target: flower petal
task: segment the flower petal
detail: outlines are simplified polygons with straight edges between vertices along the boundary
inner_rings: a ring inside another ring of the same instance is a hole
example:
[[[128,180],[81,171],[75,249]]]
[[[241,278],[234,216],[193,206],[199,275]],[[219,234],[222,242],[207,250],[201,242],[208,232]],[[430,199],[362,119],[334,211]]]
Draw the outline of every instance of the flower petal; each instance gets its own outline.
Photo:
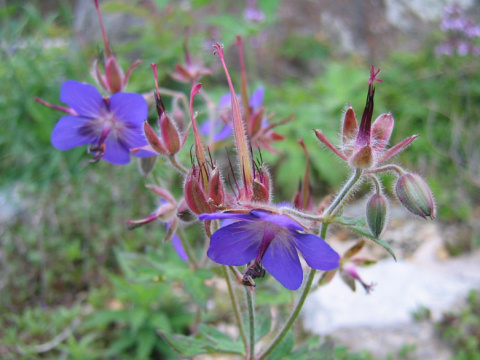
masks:
[[[181,259],[185,261],[188,261],[188,256],[185,251],[180,239],[175,233],[172,238],[172,243],[174,247],[174,248]]]
[[[243,265],[255,258],[258,253],[263,234],[259,227],[254,223],[242,221],[221,228],[214,233],[211,238],[210,246],[207,252],[208,257],[219,264],[237,266]]]
[[[134,93],[124,93],[120,92],[113,95],[110,99],[110,108],[115,118],[115,120],[127,123],[141,128],[148,115],[148,106],[146,101],[141,95]]]
[[[285,227],[292,230],[297,230],[302,231],[303,229],[299,224],[289,217],[285,215],[275,214],[271,214],[265,211],[259,210],[252,210],[251,213],[256,216],[263,221],[271,222],[281,227]]]
[[[339,265],[339,255],[321,238],[312,234],[307,234],[295,233],[297,234],[292,234],[294,238],[294,244],[303,256],[308,265],[312,268],[319,270],[331,270],[336,269]]]
[[[289,237],[285,239],[280,239],[281,235],[277,235],[268,248],[262,260],[262,263],[267,271],[286,288],[290,290],[296,290],[301,286],[303,279],[303,270],[295,247],[289,235],[282,235]]]
[[[74,80],[67,80],[62,85],[60,95],[60,100],[68,105],[78,113],[79,115],[92,118],[97,118],[106,112],[107,110],[105,102],[99,91],[92,85],[88,84],[84,84]]]
[[[257,109],[258,108],[262,105],[264,98],[264,94],[265,90],[264,88],[260,86],[254,91],[249,100],[249,104],[253,109]]]
[[[92,121],[90,119],[71,115],[60,118],[52,132],[51,137],[51,142],[54,147],[60,150],[68,150],[78,146],[85,145],[94,142],[97,137],[95,133],[95,129],[92,125]]]
[[[123,165],[129,163],[130,159],[130,152],[127,144],[122,140],[116,136],[115,137],[113,132],[105,139],[105,153],[103,159],[108,162],[118,165]]]
[[[207,220],[214,220],[221,219],[219,220],[230,219],[236,220],[253,221],[257,221],[259,217],[249,214],[251,213],[240,213],[222,212],[224,213],[218,212],[220,213],[208,213],[200,214],[198,219],[202,221]]]

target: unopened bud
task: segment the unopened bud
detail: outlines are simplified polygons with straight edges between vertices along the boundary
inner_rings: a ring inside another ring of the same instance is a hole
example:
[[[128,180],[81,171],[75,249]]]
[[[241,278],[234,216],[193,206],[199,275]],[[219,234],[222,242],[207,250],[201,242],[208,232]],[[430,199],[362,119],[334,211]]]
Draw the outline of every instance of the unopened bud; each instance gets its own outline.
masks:
[[[225,195],[223,183],[221,177],[221,176],[217,166],[211,173],[210,175],[209,188],[209,198],[212,199],[214,205],[221,206],[224,202]]]
[[[386,226],[387,220],[387,200],[385,196],[381,194],[375,194],[371,196],[367,203],[366,210],[366,218],[368,226],[374,236],[378,238],[384,230]]]
[[[197,219],[197,216],[191,211],[186,202],[185,199],[182,199],[179,204],[177,210],[177,216],[181,221],[185,222],[189,222],[193,221]]]
[[[117,60],[115,56],[112,55],[107,58],[105,69],[106,80],[108,85],[109,91],[113,94],[122,91],[124,84],[124,76],[123,71],[119,65]]]
[[[270,199],[271,178],[268,169],[263,163],[258,169],[257,168],[258,172],[255,176],[253,183],[253,195],[252,200],[259,202],[268,203]]]
[[[427,183],[418,175],[410,173],[400,176],[397,181],[395,189],[396,195],[398,199],[405,208],[414,214],[425,218],[430,217],[431,219],[435,218],[435,205],[432,192]]]
[[[155,166],[157,161],[157,156],[148,156],[150,157],[139,158],[138,168],[140,173],[144,177],[148,176],[151,173]]]
[[[162,143],[162,142],[155,132],[153,128],[151,126],[147,121],[145,121],[143,127],[144,133],[147,140],[152,149],[159,154],[163,155],[167,155],[167,151]]]
[[[194,167],[187,176],[184,188],[185,200],[190,210],[196,214],[209,213],[213,211],[212,207],[210,205],[206,194],[204,188],[197,178],[197,176],[199,169]]]
[[[169,155],[173,155],[177,153],[181,148],[181,140],[179,132],[176,126],[169,116],[164,112],[159,119],[159,125],[164,146],[167,150]]]

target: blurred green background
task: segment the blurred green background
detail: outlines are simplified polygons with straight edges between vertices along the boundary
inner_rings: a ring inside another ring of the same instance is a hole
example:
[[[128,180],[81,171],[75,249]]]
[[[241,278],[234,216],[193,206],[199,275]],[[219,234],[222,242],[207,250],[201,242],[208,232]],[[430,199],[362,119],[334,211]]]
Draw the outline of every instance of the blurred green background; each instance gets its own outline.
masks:
[[[175,359],[176,355],[154,334],[157,329],[188,334],[196,311],[184,313],[185,306],[203,310],[212,291],[202,284],[215,273],[193,274],[162,241],[164,231],[161,226],[148,226],[127,232],[124,220],[145,217],[156,205],[156,200],[145,188],[135,160],[126,166],[114,166],[105,162],[90,164],[84,147],[61,153],[50,146],[50,134],[60,114],[33,101],[36,96],[58,105],[61,82],[71,79],[93,83],[90,73],[92,63],[103,51],[95,14],[93,24],[83,32],[76,27],[77,5],[71,1],[49,0],[22,2],[2,0],[0,10],[0,156],[0,359],[64,358],[69,359]],[[280,0],[261,0],[259,6],[266,15],[263,22],[251,22],[243,18],[243,2],[201,0],[181,1],[155,0],[101,3],[103,15],[124,14],[132,25],[122,29],[106,27],[115,50],[124,68],[138,57],[144,61],[133,73],[127,91],[148,92],[154,88],[149,63],[158,63],[160,86],[189,94],[188,85],[176,83],[169,75],[176,62],[184,63],[184,29],[190,27],[190,52],[213,70],[213,75],[202,79],[203,86],[215,100],[227,90],[224,75],[210,49],[214,40],[224,43],[231,73],[239,91],[239,67],[235,48],[230,46],[238,34],[244,37],[250,91],[260,84],[266,88],[265,108],[279,120],[294,114],[295,120],[276,129],[288,139],[274,145],[283,155],[262,154],[273,173],[276,202],[291,200],[300,180],[305,161],[304,155],[296,140],[303,137],[310,153],[312,190],[317,200],[339,188],[349,171],[318,144],[311,130],[321,128],[330,139],[336,139],[344,106],[350,101],[359,117],[363,110],[367,79],[371,63],[382,68],[383,83],[377,85],[375,116],[391,110],[396,122],[392,144],[414,134],[422,135],[398,159],[409,168],[425,176],[435,193],[438,206],[438,221],[460,227],[459,235],[447,244],[452,256],[470,251],[479,245],[480,188],[480,74],[477,56],[436,56],[433,48],[446,37],[438,27],[422,39],[422,46],[414,51],[389,49],[386,53],[373,48],[366,54],[338,54],[335,43],[323,36],[305,36],[284,26],[279,17],[284,2]],[[179,183],[179,176],[162,169],[157,171],[165,186]],[[188,289],[177,290],[180,280],[189,283]],[[280,299],[291,301],[289,293],[285,292]],[[189,153],[185,153],[183,159],[188,164]]]

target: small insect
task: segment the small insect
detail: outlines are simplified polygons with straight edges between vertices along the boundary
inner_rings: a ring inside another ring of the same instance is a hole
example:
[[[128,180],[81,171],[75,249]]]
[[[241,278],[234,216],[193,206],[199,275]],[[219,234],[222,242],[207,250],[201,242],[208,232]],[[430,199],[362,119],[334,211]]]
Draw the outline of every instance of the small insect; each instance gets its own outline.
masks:
[[[246,286],[251,286],[255,287],[256,285],[254,279],[261,277],[263,278],[265,276],[266,272],[261,263],[262,262],[255,262],[247,268],[243,276],[241,283]]]

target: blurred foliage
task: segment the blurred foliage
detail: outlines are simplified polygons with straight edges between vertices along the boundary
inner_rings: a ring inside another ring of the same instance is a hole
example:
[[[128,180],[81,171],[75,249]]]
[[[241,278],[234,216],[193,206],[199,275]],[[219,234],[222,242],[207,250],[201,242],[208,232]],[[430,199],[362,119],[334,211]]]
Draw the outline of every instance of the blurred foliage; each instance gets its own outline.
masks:
[[[36,0],[24,4],[10,1],[0,6],[0,109],[3,127],[0,135],[1,173],[0,200],[0,357],[8,359],[59,357],[71,359],[173,359],[177,357],[155,331],[160,329],[165,340],[170,332],[183,334],[190,342],[195,329],[188,326],[201,315],[214,326],[232,322],[231,309],[212,284],[220,272],[219,266],[196,271],[187,267],[176,255],[170,244],[163,244],[164,228],[159,222],[127,232],[124,219],[145,217],[158,205],[155,196],[144,188],[144,183],[181,184],[180,175],[168,173],[159,163],[157,173],[144,180],[138,175],[135,162],[123,167],[115,167],[107,163],[89,164],[84,147],[62,152],[52,149],[49,136],[60,114],[33,101],[36,96],[58,105],[60,85],[67,79],[93,82],[88,73],[93,60],[98,57],[101,41],[81,42],[73,32],[73,2]],[[124,68],[135,58],[145,60],[133,73],[128,91],[151,92],[153,84],[149,63],[158,63],[160,86],[189,94],[189,85],[175,83],[168,75],[177,62],[184,63],[184,28],[190,27],[189,49],[193,57],[211,67],[214,75],[201,80],[215,102],[226,89],[226,81],[216,58],[211,55],[211,45],[216,41],[224,42],[234,82],[240,84],[236,48],[231,46],[237,34],[244,36],[250,90],[261,84],[266,87],[265,102],[267,113],[275,113],[272,123],[294,114],[295,120],[276,129],[289,140],[273,145],[283,156],[261,152],[275,179],[275,201],[291,200],[303,175],[305,160],[303,150],[294,140],[303,138],[310,153],[312,189],[317,199],[335,192],[349,170],[319,144],[311,129],[321,129],[332,141],[338,134],[344,109],[349,101],[360,118],[364,106],[369,64],[359,58],[331,59],[330,44],[292,34],[283,39],[275,38],[276,10],[281,0],[263,0],[259,2],[267,17],[264,23],[248,23],[240,15],[243,8],[234,1],[195,0],[182,2],[183,6],[167,0],[153,0],[153,10],[136,2],[111,1],[102,5],[102,12],[128,12],[142,24],[131,28],[132,39],[113,45]],[[479,129],[480,75],[477,59],[470,57],[437,58],[433,53],[434,44],[427,44],[419,53],[394,53],[381,64],[383,83],[377,85],[375,116],[391,110],[396,121],[392,144],[414,133],[422,134],[400,158],[412,169],[426,175],[437,197],[440,217],[451,222],[471,223],[479,203]],[[267,305],[276,307],[282,315],[293,300],[292,293],[276,285],[270,278],[258,280],[263,290],[257,293],[259,336],[269,332],[271,323]],[[444,326],[445,337],[466,351],[465,360],[478,345],[469,325],[473,318],[461,314],[453,316],[460,326]],[[333,351],[337,359],[358,359],[346,350],[312,338],[289,356],[298,359],[314,351],[320,354]],[[203,230],[194,226],[186,235],[194,240],[199,258],[203,255]],[[208,342],[213,328],[205,326],[193,338],[195,343]],[[297,74],[297,70],[314,63],[317,75]],[[279,358],[289,351],[296,338],[291,334],[291,340],[275,354]],[[209,346],[238,348],[238,343],[226,339],[224,343]],[[480,229],[472,227],[470,242],[478,241]],[[53,346],[48,352],[37,351],[45,344]],[[59,335],[63,336],[58,344],[50,342]],[[478,317],[472,305],[467,312]],[[204,110],[199,119],[207,118]],[[182,160],[189,161],[187,152]]]
[[[447,340],[453,347],[455,354],[454,360],[476,360],[480,359],[480,292],[472,290],[468,295],[466,307],[457,312],[446,313],[437,325],[443,339]]]

